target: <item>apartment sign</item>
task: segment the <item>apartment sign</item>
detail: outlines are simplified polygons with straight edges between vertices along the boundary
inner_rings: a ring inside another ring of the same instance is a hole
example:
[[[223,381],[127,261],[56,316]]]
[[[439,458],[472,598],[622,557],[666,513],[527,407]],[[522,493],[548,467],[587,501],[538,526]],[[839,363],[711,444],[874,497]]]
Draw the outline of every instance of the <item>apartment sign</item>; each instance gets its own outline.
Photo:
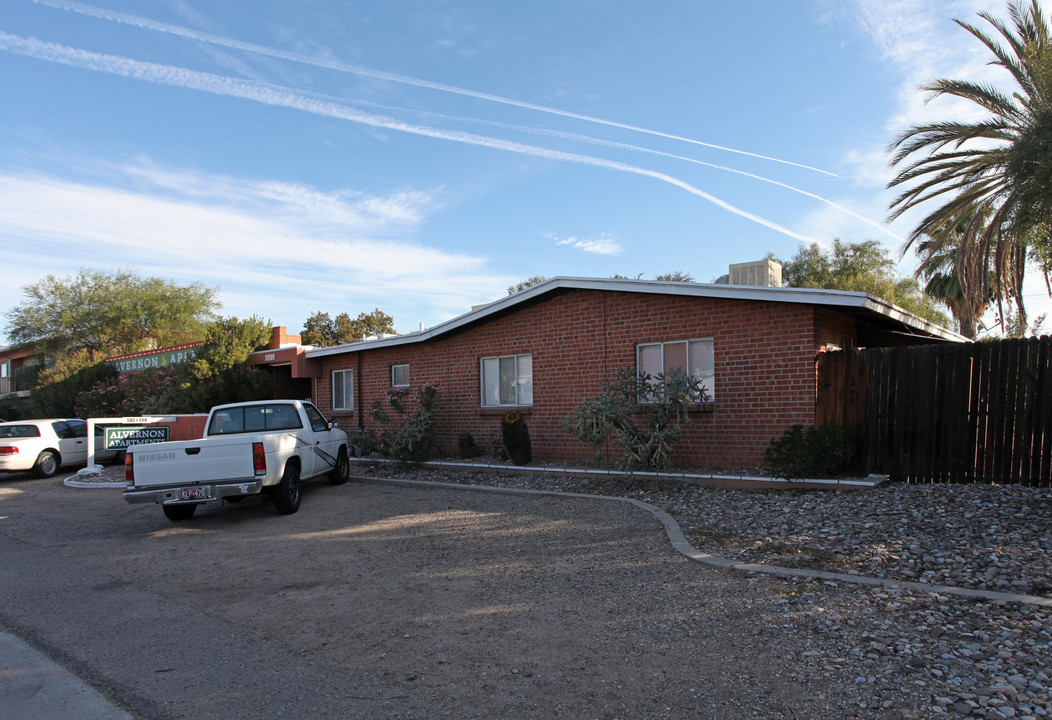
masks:
[[[130,446],[159,442],[165,442],[169,440],[169,427],[105,427],[105,450],[125,449]]]
[[[131,372],[157,368],[162,368],[188,361],[194,357],[196,348],[185,348],[183,349],[146,354],[135,357],[109,361],[119,373]]]

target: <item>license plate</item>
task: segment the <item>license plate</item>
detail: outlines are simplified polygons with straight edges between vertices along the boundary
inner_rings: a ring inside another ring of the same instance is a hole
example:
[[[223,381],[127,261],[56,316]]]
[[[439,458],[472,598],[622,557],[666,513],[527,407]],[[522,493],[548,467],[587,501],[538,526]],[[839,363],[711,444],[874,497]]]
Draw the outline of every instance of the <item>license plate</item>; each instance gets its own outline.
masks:
[[[203,499],[208,499],[208,488],[204,487],[190,487],[180,489],[180,500]]]

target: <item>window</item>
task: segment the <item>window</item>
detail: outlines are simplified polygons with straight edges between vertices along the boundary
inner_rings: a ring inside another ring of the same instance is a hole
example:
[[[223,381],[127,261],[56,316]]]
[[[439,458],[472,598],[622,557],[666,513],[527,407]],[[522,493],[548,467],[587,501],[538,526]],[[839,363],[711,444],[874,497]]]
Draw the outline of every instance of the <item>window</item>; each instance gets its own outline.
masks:
[[[527,406],[533,403],[532,355],[510,355],[506,356],[482,358],[480,362],[482,407],[517,406]]]
[[[34,425],[2,425],[0,428],[0,438],[40,437],[41,437],[40,429]]]
[[[637,369],[640,374],[646,373],[652,376],[678,369],[683,369],[699,380],[707,392],[709,401],[715,400],[714,375],[714,363],[713,340],[708,339],[641,344],[637,346]]]
[[[351,370],[338,370],[332,372],[332,388],[333,392],[332,409],[354,411],[354,372]]]
[[[392,387],[405,387],[409,386],[409,364],[402,364],[400,365],[393,365],[391,368],[391,383]]]
[[[68,422],[72,433],[72,437],[77,438],[87,438],[87,423],[79,420],[72,420]]]
[[[75,437],[72,429],[65,421],[56,421],[51,424],[56,435],[60,439],[72,439]]]
[[[208,435],[219,435],[277,430],[297,429],[303,426],[294,406],[286,404],[267,404],[230,408],[214,412],[209,424]]]
[[[304,408],[313,431],[317,432],[321,432],[329,429],[329,424],[321,414],[313,405],[305,404]]]

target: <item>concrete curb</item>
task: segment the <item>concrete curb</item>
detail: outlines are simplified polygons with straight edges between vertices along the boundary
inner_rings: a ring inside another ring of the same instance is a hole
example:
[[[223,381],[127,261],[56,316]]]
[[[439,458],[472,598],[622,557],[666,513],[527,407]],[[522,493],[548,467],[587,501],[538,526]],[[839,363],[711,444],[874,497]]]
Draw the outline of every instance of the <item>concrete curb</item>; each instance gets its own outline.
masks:
[[[729,489],[787,489],[802,490],[807,489],[842,490],[849,491],[875,488],[888,481],[888,476],[875,474],[862,478],[814,479],[789,479],[775,477],[728,473],[699,473],[668,471],[637,470],[630,473],[634,477],[644,479],[671,479],[690,484]],[[525,465],[520,466],[503,464],[440,460],[427,460],[414,465],[427,469],[445,469],[475,471],[494,471],[506,474],[590,478],[622,478],[627,474],[621,470],[572,467]],[[355,464],[381,464],[398,465],[399,461],[386,458],[351,458],[352,470]]]
[[[690,544],[676,520],[669,514],[653,505],[633,498],[542,490],[509,488],[425,481],[418,481],[371,477],[351,476],[352,480],[368,484],[381,484],[463,490],[501,494],[550,496],[621,502],[631,504],[651,514],[661,522],[673,548],[688,559],[714,567],[753,573],[763,573],[785,578],[799,578],[894,588],[908,588],[931,594],[953,595],[974,600],[1027,604],[1052,608],[1052,598],[939,585],[798,568],[791,568],[751,563],[744,563],[701,552]]]
[[[75,480],[73,476],[63,480],[63,484],[68,487],[79,488],[120,488],[125,486],[126,482],[88,482]]]
[[[79,480],[76,478],[86,476],[81,474],[84,470],[78,472],[63,479],[63,484],[68,487],[79,488],[116,488],[123,487],[127,484],[123,480],[117,481],[101,481]],[[101,470],[96,471],[95,476],[102,475],[101,465],[95,465]]]

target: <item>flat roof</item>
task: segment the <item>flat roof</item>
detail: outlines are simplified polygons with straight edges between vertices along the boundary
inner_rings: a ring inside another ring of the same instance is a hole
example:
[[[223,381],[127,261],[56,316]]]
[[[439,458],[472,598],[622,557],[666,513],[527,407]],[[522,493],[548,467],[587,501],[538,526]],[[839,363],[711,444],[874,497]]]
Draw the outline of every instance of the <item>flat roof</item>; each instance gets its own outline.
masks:
[[[309,350],[305,354],[312,358],[427,341],[455,331],[526,302],[563,289],[672,295],[684,297],[712,298],[800,304],[833,308],[883,319],[906,334],[914,333],[951,342],[971,342],[966,338],[869,293],[820,289],[752,286],[642,280],[569,277],[557,277],[473,309],[469,312],[424,330],[395,336]]]

